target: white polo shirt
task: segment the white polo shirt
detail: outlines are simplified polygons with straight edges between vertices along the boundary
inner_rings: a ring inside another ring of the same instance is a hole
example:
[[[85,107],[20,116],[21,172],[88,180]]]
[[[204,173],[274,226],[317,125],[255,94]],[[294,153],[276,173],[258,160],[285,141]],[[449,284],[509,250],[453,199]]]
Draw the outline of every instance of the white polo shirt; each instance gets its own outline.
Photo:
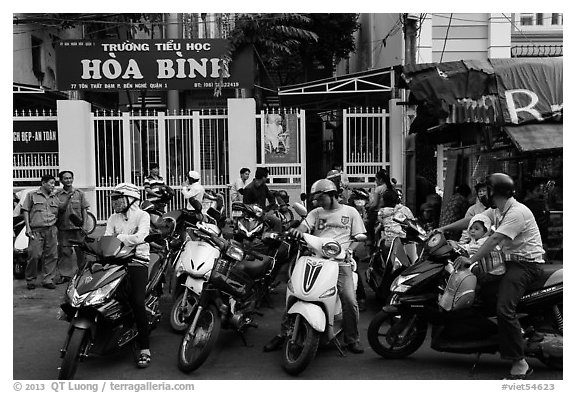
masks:
[[[544,263],[543,257],[544,251],[542,244],[541,236],[533,214],[526,206],[518,202],[515,198],[511,197],[506,203],[503,210],[497,209],[488,209],[482,213],[489,217],[495,225],[497,233],[501,233],[508,238],[501,243],[502,250],[504,254],[532,262]]]

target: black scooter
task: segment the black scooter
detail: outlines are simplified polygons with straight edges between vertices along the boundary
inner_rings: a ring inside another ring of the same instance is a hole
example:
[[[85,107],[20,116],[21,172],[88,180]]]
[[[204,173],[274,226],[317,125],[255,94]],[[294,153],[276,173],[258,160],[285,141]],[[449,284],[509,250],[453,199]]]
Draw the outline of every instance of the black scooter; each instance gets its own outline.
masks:
[[[390,287],[393,281],[408,267],[417,262],[418,258],[416,249],[417,245],[425,242],[427,238],[426,232],[416,220],[406,218],[402,221],[396,221],[403,229],[406,234],[405,238],[395,237],[390,247],[385,246],[385,239],[380,239],[377,246],[370,256],[368,268],[365,273],[367,283],[374,292],[378,301],[382,304],[386,302],[391,292]],[[410,253],[406,252],[409,247],[413,248]]]
[[[127,292],[127,263],[131,260],[139,260],[134,254],[135,246],[126,246],[114,236],[104,236],[99,239],[86,238],[84,243],[79,244],[87,254],[87,258],[94,257],[95,261],[89,261],[84,269],[76,274],[66,289],[58,318],[69,322],[65,340],[60,350],[62,361],[59,371],[58,379],[64,380],[74,378],[79,362],[91,355],[103,355],[124,347],[133,341],[137,334],[133,313],[128,301]],[[160,252],[150,254],[149,273],[145,301],[149,328],[153,330],[160,320],[159,301],[165,281],[165,271],[168,263],[165,253],[168,249],[168,243]],[[160,233],[148,236],[145,241],[158,243],[162,241]]]
[[[369,344],[376,353],[387,359],[399,359],[414,353],[424,342],[429,324],[432,330],[431,348],[436,351],[478,355],[477,362],[481,353],[495,353],[499,352],[495,302],[495,291],[491,292],[488,285],[481,291],[485,295],[475,300],[475,286],[465,284],[473,273],[453,270],[452,262],[466,253],[455,242],[447,241],[442,233],[433,233],[426,243],[421,261],[405,269],[394,281],[391,288],[392,294],[388,303],[372,320],[368,329]],[[526,356],[535,357],[551,368],[562,369],[563,349],[563,270],[561,265],[542,265],[543,277],[531,286],[519,303],[517,312],[524,334]]]

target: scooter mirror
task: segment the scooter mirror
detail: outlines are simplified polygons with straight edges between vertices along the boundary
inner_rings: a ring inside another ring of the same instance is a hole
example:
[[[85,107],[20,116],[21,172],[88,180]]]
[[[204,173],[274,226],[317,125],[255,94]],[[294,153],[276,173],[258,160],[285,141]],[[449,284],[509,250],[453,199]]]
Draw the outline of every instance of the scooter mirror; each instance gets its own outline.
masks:
[[[70,221],[76,226],[78,227],[82,227],[83,225],[83,220],[77,215],[73,213],[69,216]]]
[[[301,201],[305,202],[307,199],[307,194],[305,193],[301,193],[300,196]]]
[[[292,207],[296,213],[302,217],[306,217],[307,215],[307,211],[305,207],[300,203],[295,203]]]

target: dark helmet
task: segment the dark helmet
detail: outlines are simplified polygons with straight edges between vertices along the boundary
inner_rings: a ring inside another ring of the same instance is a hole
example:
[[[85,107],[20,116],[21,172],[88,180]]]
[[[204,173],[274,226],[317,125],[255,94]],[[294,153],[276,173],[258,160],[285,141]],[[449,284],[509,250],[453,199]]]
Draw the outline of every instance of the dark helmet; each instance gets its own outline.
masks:
[[[503,197],[507,199],[514,196],[514,182],[512,178],[508,175],[503,173],[495,173],[488,176],[486,180],[487,190],[487,196],[480,201],[486,206],[494,208],[495,205],[493,200],[494,196]]]

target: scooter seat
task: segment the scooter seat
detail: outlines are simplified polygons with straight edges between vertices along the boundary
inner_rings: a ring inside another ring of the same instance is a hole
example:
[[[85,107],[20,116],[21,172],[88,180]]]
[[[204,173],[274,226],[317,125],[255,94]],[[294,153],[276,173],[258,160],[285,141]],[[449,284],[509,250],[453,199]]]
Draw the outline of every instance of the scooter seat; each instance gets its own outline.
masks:
[[[530,284],[529,290],[536,290],[556,284],[563,283],[563,265],[551,264],[540,264],[539,268],[540,267],[543,272],[542,276],[535,282],[531,286]]]
[[[258,259],[250,260],[245,259],[240,262],[236,265],[236,268],[242,271],[252,278],[257,278],[263,275],[272,262],[272,257],[267,256],[263,256],[262,260]]]

